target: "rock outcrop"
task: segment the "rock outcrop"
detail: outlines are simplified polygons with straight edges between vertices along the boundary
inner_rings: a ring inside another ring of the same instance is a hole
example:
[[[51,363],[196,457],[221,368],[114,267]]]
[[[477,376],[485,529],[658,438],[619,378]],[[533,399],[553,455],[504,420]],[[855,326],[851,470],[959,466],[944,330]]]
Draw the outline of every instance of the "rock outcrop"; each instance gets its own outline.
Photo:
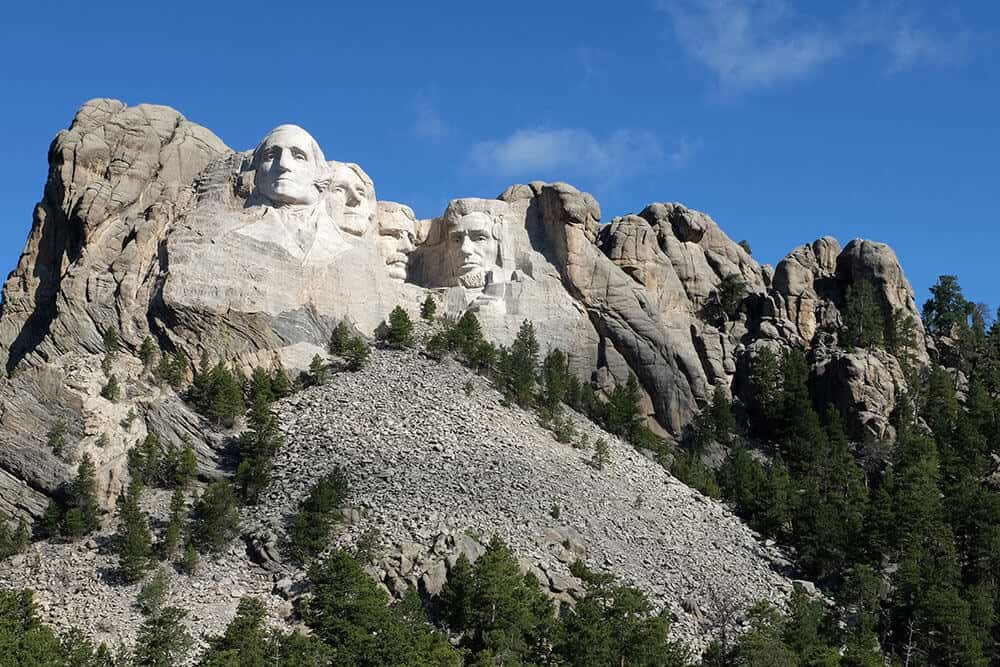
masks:
[[[606,392],[635,374],[653,430],[676,439],[718,387],[740,399],[749,357],[762,346],[813,350],[817,390],[833,395],[858,428],[884,435],[902,375],[893,359],[865,353],[834,354],[846,291],[860,280],[870,281],[886,314],[913,318],[916,330],[912,359],[921,364],[929,358],[913,295],[891,248],[857,239],[842,248],[830,237],[796,249],[773,270],[760,265],[707,215],[675,203],[656,203],[603,225],[601,208],[592,196],[562,182],[513,185],[495,199],[454,199],[440,217],[419,221],[406,205],[376,201],[374,181],[357,164],[329,161],[307,131],[293,126],[276,127],[254,150],[232,151],[208,131],[166,107],[95,100],[81,108],[69,129],[58,134],[49,153],[50,173],[23,255],[4,286],[0,328],[0,354],[10,376],[0,384],[0,509],[35,515],[85,450],[100,462],[101,481],[113,494],[124,475],[124,453],[144,432],[193,441],[209,475],[220,445],[171,392],[160,388],[134,356],[145,338],[154,340],[161,353],[179,356],[190,370],[203,356],[247,370],[257,365],[304,369],[315,354],[324,354],[332,327],[343,318],[367,336],[397,304],[415,314],[427,295],[435,296],[447,316],[475,311],[488,338],[507,345],[525,319],[533,321],[542,349],[563,348],[576,375]],[[97,396],[105,380],[94,369],[105,352],[104,333],[115,331],[124,350],[115,357],[126,398],[114,405]],[[47,449],[45,435],[65,421],[77,446],[61,458]],[[122,411],[136,413],[128,426],[111,416]],[[80,364],[88,364],[92,374],[80,381]],[[100,435],[114,446],[97,451]]]
[[[780,551],[764,543],[724,506],[688,488],[627,444],[574,413],[567,413],[587,449],[557,442],[532,413],[507,405],[491,384],[452,361],[434,362],[412,351],[374,351],[369,365],[358,373],[335,373],[327,384],[298,392],[274,405],[286,441],[275,457],[272,480],[259,504],[241,509],[241,522],[248,538],[215,557],[206,557],[195,576],[174,576],[170,602],[190,610],[193,635],[219,634],[234,614],[240,595],[249,594],[263,600],[275,625],[292,625],[290,601],[308,591],[303,570],[289,557],[285,535],[290,518],[317,479],[339,465],[349,477],[351,490],[341,524],[335,528],[334,543],[351,548],[372,529],[381,539],[367,571],[396,596],[413,586],[430,595],[439,592],[460,553],[474,562],[494,534],[511,545],[524,571],[533,573],[554,601],[573,602],[582,592],[582,583],[570,574],[569,565],[579,557],[597,570],[611,572],[644,591],[657,608],[667,607],[678,618],[672,625],[674,637],[703,648],[720,613],[719,599],[745,606],[764,598],[780,604],[792,584],[782,573],[789,563]],[[92,546],[41,542],[15,561],[0,562],[0,584],[36,589],[44,618],[62,627],[76,626],[112,645],[133,642],[139,621],[132,608],[139,587],[111,583],[101,572],[115,568],[116,556]],[[149,490],[144,507],[158,520],[166,519],[169,492]],[[597,437],[608,441],[611,461],[600,471],[588,465]],[[95,541],[102,544],[114,532],[113,518]]]

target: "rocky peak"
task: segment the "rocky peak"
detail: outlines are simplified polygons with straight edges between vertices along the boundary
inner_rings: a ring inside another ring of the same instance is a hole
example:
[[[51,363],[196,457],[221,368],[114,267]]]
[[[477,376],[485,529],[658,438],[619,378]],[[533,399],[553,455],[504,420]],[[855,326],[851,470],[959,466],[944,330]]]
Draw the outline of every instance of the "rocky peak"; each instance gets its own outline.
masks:
[[[418,221],[405,204],[377,201],[374,181],[356,164],[329,160],[304,129],[280,139],[301,142],[308,166],[296,177],[297,197],[283,195],[261,146],[234,152],[210,132],[167,107],[95,100],[83,106],[68,129],[58,133],[49,152],[50,172],[22,257],[4,286],[0,328],[0,356],[14,377],[2,382],[0,503],[32,514],[73,467],[44,450],[43,440],[58,418],[38,407],[52,402],[40,387],[56,385],[69,421],[86,425],[80,449],[98,454],[94,444],[102,433],[121,448],[101,454],[106,478],[122,479],[125,451],[144,428],[194,440],[207,466],[218,446],[176,396],[167,401],[142,366],[125,362],[148,336],[164,354],[178,355],[189,369],[204,355],[246,371],[257,365],[304,369],[316,353],[323,356],[334,325],[343,319],[367,336],[397,304],[415,316],[429,294],[451,318],[474,311],[489,340],[509,344],[524,319],[533,321],[542,347],[564,349],[575,374],[604,392],[636,375],[651,428],[675,439],[719,387],[739,398],[748,359],[761,347],[814,349],[818,390],[833,392],[847,412],[866,413],[863,424],[883,423],[893,402],[887,377],[897,379],[891,359],[818,353],[834,342],[847,289],[861,279],[870,281],[887,312],[913,317],[918,331],[915,359],[927,360],[924,338],[911,289],[894,254],[886,245],[857,239],[842,249],[831,237],[797,248],[770,274],[706,214],[675,203],[656,203],[602,225],[602,209],[593,196],[564,183],[533,182],[509,187],[497,199],[455,199],[439,217]],[[98,364],[104,355],[103,334],[112,329],[119,336],[124,397],[112,407],[100,396],[101,374],[76,383],[79,363]],[[120,409],[136,411],[139,426],[121,427],[110,416]]]

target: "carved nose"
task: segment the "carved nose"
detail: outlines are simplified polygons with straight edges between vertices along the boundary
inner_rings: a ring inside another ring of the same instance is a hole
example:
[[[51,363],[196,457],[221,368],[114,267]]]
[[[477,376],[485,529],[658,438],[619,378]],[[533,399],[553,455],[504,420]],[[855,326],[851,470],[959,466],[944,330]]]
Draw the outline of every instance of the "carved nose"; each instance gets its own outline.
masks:
[[[461,246],[461,251],[464,253],[462,254],[471,255],[475,253],[475,245],[472,241],[470,237],[466,236],[463,239]]]

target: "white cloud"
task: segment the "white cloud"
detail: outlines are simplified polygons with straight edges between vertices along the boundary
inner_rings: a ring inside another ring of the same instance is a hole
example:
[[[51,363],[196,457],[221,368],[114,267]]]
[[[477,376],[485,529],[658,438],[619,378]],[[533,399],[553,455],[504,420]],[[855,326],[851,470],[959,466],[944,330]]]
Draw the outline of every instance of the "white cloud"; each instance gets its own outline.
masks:
[[[589,46],[579,46],[574,51],[575,59],[582,73],[582,85],[602,85],[608,82],[608,62],[610,58],[607,51]]]
[[[670,153],[669,158],[670,163],[673,167],[678,168],[685,166],[692,160],[696,153],[698,147],[697,143],[690,141],[685,137],[681,137],[675,149]]]
[[[939,66],[954,64],[962,59],[968,39],[966,31],[959,29],[942,30],[936,25],[934,31],[922,28],[913,16],[903,14],[893,6],[876,12],[866,5],[853,5],[850,11],[818,21],[796,12],[781,0],[683,0],[660,3],[659,7],[670,15],[678,43],[689,56],[712,72],[721,90],[730,94],[769,88],[813,76],[831,62],[854,55],[876,52],[888,60],[886,71],[893,73],[923,64]],[[831,4],[827,8],[848,6]]]
[[[672,16],[677,37],[682,48],[714,73],[722,87],[728,91],[765,87],[802,78],[840,55],[843,47],[834,36],[818,28],[788,27],[793,19],[783,5],[775,2],[739,2],[735,0],[700,0],[682,5],[671,4],[668,10]]]
[[[647,168],[663,160],[664,152],[657,137],[652,132],[620,129],[603,138],[596,137],[585,129],[520,129],[504,139],[480,142],[471,148],[470,159],[477,168],[510,177],[516,176],[532,179],[586,176],[611,181]]]
[[[441,140],[449,134],[449,128],[430,99],[423,95],[418,95],[414,102],[415,119],[413,127],[414,134],[419,137],[432,140]]]

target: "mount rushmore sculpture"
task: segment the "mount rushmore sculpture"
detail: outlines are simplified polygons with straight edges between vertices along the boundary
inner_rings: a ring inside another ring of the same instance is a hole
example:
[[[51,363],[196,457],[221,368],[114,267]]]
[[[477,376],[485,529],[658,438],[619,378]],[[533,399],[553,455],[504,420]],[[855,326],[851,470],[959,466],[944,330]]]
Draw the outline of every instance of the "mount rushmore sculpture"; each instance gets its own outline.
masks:
[[[86,103],[50,147],[48,177],[23,254],[4,286],[0,330],[0,355],[9,376],[0,387],[0,510],[40,513],[45,495],[67,476],[69,467],[42,444],[53,424],[60,420],[95,458],[109,489],[120,476],[124,451],[149,429],[167,440],[189,438],[207,458],[213,447],[191,412],[170,391],[142,382],[140,367],[121,354],[126,397],[114,406],[98,396],[104,333],[113,328],[125,349],[136,353],[146,337],[193,368],[203,355],[245,369],[260,366],[306,367],[314,354],[325,354],[331,331],[342,319],[369,336],[397,304],[414,313],[429,294],[449,317],[475,311],[488,338],[501,345],[511,342],[523,320],[533,321],[542,349],[561,348],[578,376],[604,392],[636,375],[650,423],[661,435],[676,438],[718,387],[739,396],[757,350],[797,347],[811,350],[816,380],[865,421],[851,425],[857,430],[885,430],[891,391],[902,378],[892,358],[838,352],[825,343],[837,328],[846,287],[861,278],[872,282],[883,307],[918,317],[912,291],[888,246],[858,239],[843,249],[830,237],[796,249],[774,269],[759,264],[704,214],[675,203],[657,203],[604,224],[597,200],[565,183],[535,182],[508,187],[499,197],[453,199],[439,217],[419,220],[405,204],[378,200],[373,180],[356,163],[329,161],[319,143],[301,127],[284,124],[268,132],[254,150],[232,151],[212,133],[167,107],[100,99]],[[717,308],[723,286],[738,286],[735,307]],[[118,414],[127,409],[142,417],[124,428]],[[100,435],[111,444],[98,450],[90,446]],[[920,330],[918,358],[927,355]]]

